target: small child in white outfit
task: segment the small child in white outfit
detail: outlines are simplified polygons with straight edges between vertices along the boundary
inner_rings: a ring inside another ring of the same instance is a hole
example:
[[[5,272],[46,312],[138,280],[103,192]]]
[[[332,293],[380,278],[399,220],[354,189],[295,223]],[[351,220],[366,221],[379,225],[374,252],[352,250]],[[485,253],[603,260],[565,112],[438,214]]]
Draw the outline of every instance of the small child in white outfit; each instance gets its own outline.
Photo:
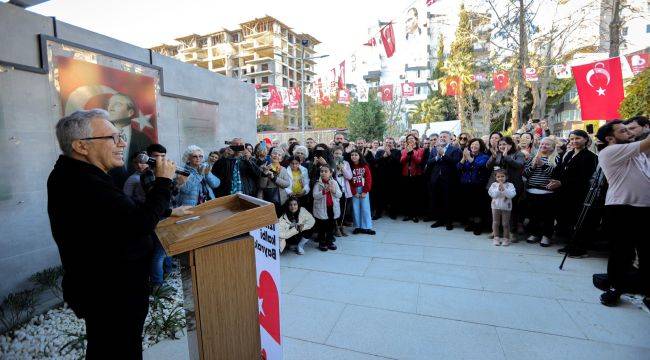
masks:
[[[494,237],[493,240],[493,245],[500,246],[498,245],[508,246],[510,243],[510,220],[512,208],[512,200],[516,194],[516,189],[512,183],[506,182],[507,178],[505,169],[495,169],[495,182],[491,184],[488,193],[492,199],[491,204],[492,214],[493,220],[492,225]],[[499,226],[501,225],[503,229],[503,237],[500,237]]]

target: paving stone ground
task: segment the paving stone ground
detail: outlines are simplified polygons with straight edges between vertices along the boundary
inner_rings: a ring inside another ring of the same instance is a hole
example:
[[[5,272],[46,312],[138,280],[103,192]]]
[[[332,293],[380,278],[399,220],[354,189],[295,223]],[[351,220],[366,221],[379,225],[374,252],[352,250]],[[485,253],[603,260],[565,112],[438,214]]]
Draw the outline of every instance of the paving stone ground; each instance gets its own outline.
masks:
[[[606,258],[568,259],[563,271],[557,269],[561,259],[556,246],[546,248],[521,242],[505,247],[494,247],[486,235],[476,236],[461,230],[430,229],[430,223],[403,222],[399,220],[382,219],[374,223],[378,235],[351,235],[337,240],[338,251],[322,253],[311,243],[302,257],[289,252],[281,257],[281,307],[284,359],[558,359],[650,359],[650,315],[631,302],[625,302],[617,308],[603,307],[598,300],[600,292],[591,285],[591,274],[606,271]],[[187,359],[185,339],[160,343],[145,352],[145,359]]]

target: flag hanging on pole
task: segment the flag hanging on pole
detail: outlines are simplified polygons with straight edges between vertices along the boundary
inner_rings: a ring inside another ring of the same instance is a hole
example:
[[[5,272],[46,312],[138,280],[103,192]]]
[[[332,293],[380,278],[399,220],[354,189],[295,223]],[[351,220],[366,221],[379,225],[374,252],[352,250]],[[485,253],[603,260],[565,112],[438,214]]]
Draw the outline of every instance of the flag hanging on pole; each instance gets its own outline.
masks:
[[[380,86],[381,100],[384,102],[389,102],[393,100],[393,85],[391,84],[387,84],[389,85],[384,85]]]
[[[631,68],[633,75],[636,75],[644,71],[649,66],[650,58],[650,54],[644,53],[640,53],[642,54],[627,55],[627,59]]]
[[[345,59],[339,65],[338,85],[338,89],[344,89],[345,87],[346,81],[345,77],[346,73]]]
[[[532,82],[536,82],[539,81],[539,77],[537,72],[535,68],[531,67],[527,67],[524,71],[524,76],[526,81]]]
[[[619,57],[615,57],[609,59],[588,64],[570,67],[576,82],[580,104],[582,120],[611,120],[621,118],[618,109],[624,97],[623,76],[622,78],[621,62]]]
[[[569,67],[567,65],[563,64],[556,64],[558,65],[553,65],[553,70],[557,79],[564,79],[571,78],[571,71]]]
[[[301,94],[300,89],[300,87],[296,86],[289,88],[289,108],[293,109],[297,109],[298,107],[299,102]]]
[[[278,87],[278,90],[282,99],[282,102],[284,106],[288,106],[290,104],[289,93],[288,89],[285,87]]]
[[[389,23],[380,30],[381,38],[386,54],[388,58],[392,57],[395,52],[396,48],[395,39],[392,23]]]
[[[366,46],[370,46],[372,47],[376,46],[377,43],[375,37],[373,37],[369,39],[368,42],[367,42],[362,45]]]
[[[350,93],[348,89],[342,89],[338,90],[338,97],[337,102],[340,104],[350,105]]]
[[[447,77],[445,81],[445,95],[450,96],[455,96],[460,94],[460,78],[456,76],[451,76],[453,77]]]
[[[409,97],[414,95],[415,91],[415,83],[413,82],[407,82],[401,84],[402,95],[406,97]]]
[[[270,85],[269,88],[269,93],[270,95],[268,105],[268,111],[272,112],[277,111],[282,111],[284,110],[283,101],[281,96],[276,86]]]
[[[493,73],[492,78],[493,76],[493,83],[496,91],[504,91],[508,88],[509,84],[509,75],[507,71],[505,70],[500,70],[498,71]]]
[[[429,6],[430,6],[437,2],[437,0],[424,0],[426,1],[426,5]]]

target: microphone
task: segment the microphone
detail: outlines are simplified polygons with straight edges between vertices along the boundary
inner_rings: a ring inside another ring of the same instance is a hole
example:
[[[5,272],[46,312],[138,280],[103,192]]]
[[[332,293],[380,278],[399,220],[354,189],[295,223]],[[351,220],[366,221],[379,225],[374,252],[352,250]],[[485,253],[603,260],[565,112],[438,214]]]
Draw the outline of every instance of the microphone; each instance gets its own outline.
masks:
[[[137,155],[136,160],[138,163],[143,164],[148,164],[150,167],[155,168],[156,164],[156,159],[150,157],[146,154],[142,153]],[[176,174],[184,176],[190,176],[190,172],[186,169],[183,167],[178,167],[175,171]]]

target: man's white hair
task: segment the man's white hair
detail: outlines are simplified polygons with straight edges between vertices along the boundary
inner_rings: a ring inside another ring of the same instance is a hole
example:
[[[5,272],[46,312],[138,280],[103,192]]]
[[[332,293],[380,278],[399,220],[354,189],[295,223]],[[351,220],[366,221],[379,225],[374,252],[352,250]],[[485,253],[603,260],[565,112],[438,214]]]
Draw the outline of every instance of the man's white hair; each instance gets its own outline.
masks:
[[[64,155],[71,156],[73,152],[72,141],[90,137],[92,136],[91,120],[94,118],[101,118],[109,121],[109,115],[107,111],[102,109],[92,109],[90,110],[78,110],[67,116],[60,119],[56,125],[56,134],[59,145]]]

